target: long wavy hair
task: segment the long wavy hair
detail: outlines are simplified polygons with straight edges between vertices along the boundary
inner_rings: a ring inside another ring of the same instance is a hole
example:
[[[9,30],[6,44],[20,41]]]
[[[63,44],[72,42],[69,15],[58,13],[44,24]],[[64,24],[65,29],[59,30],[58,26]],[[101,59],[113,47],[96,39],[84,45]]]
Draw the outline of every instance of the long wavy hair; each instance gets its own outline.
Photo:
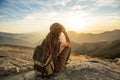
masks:
[[[63,26],[59,23],[53,23],[50,27],[50,31],[47,35],[45,41],[46,39],[46,44],[47,42],[50,49],[50,51],[53,55],[54,58],[56,56],[56,52],[55,48],[56,44],[60,39],[60,36],[63,29]]]

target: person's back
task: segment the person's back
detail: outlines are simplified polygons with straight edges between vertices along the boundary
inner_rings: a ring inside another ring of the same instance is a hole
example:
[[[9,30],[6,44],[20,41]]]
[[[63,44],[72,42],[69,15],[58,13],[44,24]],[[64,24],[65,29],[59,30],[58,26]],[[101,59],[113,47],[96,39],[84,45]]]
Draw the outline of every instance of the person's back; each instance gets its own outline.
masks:
[[[52,54],[52,59],[54,66],[53,72],[54,70],[54,72],[58,72],[62,70],[64,68],[65,64],[69,57],[71,52],[70,44],[70,40],[67,33],[65,29],[62,25],[58,23],[55,23],[50,26],[50,31],[47,35],[45,39],[45,44],[46,44],[48,49],[50,49],[50,54]],[[61,42],[60,38],[62,31],[66,39],[66,42]],[[60,50],[63,49],[62,51]]]
[[[53,57],[54,61],[55,71],[57,71],[57,72],[62,70],[64,68],[65,64],[69,57],[71,52],[70,44],[70,40],[68,35],[65,29],[62,25],[58,23],[55,23],[50,26],[50,31],[47,36],[46,39],[47,39],[49,44],[50,44],[51,48],[51,52],[53,53]],[[60,38],[62,31],[66,39],[66,42],[62,42],[61,43]],[[62,47],[63,49],[61,52]]]

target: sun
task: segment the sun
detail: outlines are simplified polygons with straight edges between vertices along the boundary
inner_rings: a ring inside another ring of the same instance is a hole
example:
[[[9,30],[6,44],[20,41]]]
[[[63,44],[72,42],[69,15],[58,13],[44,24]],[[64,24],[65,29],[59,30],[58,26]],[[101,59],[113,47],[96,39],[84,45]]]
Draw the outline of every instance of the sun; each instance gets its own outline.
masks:
[[[68,17],[66,21],[68,21],[66,23],[68,27],[69,25],[70,30],[73,30],[78,32],[83,30],[84,29],[85,29],[87,22],[84,18],[76,15],[74,16],[72,16]]]

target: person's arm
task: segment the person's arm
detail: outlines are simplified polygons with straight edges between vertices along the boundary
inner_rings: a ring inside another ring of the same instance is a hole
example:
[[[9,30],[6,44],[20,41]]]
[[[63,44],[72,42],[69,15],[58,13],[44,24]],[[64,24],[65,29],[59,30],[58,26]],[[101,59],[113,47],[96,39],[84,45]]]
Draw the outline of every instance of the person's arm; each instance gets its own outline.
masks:
[[[65,47],[70,45],[70,40],[68,35],[65,29],[62,30],[64,31],[62,31],[66,39],[66,42],[62,42],[60,46],[61,47]]]

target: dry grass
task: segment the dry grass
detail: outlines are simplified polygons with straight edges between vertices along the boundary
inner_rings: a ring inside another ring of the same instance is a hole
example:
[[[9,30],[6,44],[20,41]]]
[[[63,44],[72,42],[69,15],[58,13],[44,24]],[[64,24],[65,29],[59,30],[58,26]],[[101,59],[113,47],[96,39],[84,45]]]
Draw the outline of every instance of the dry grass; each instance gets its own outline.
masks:
[[[71,59],[74,60],[86,60],[87,59],[85,55],[79,55],[73,54],[72,56],[71,54]]]

